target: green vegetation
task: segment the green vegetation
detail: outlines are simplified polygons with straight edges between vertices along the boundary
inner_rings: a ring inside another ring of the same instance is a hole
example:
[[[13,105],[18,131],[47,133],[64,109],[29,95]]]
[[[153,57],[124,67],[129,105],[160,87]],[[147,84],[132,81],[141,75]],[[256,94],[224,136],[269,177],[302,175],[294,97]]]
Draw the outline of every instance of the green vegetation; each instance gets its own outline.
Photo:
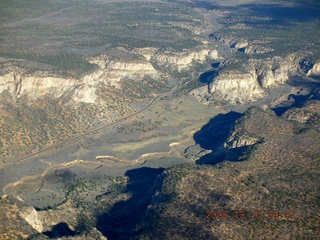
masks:
[[[193,48],[201,44],[201,37],[195,34],[193,30],[202,29],[205,23],[203,18],[198,16],[194,10],[188,7],[174,4],[153,2],[149,3],[136,2],[132,3],[117,2],[113,3],[70,1],[65,0],[57,2],[34,0],[27,2],[3,0],[0,4],[1,31],[0,36],[0,56],[13,59],[21,59],[43,63],[53,66],[55,71],[65,74],[78,75],[92,71],[96,66],[86,61],[85,57],[100,54],[107,49],[122,46],[139,48],[146,47],[153,47],[178,51]]]
[[[238,162],[223,162],[214,166],[204,165],[199,166],[189,165],[174,167],[164,172],[164,179],[161,185],[161,194],[156,195],[145,219],[139,239],[173,239],[184,238],[195,239],[202,235],[205,239],[245,239],[249,238],[256,239],[261,237],[280,236],[284,238],[294,237],[303,238],[317,238],[319,203],[317,179],[319,178],[319,151],[316,150],[320,145],[317,131],[296,135],[292,122],[281,119],[268,112],[252,107],[238,122],[235,130],[239,132],[264,137],[265,141],[245,153],[242,157],[246,161]],[[299,227],[299,233],[292,230]],[[315,149],[309,148],[309,144],[313,145]]]
[[[243,40],[248,40],[249,44],[253,44],[257,48],[266,48],[274,51],[269,51],[261,56],[261,54],[256,55],[261,57],[280,56],[285,56],[291,53],[299,51],[309,51],[313,52],[315,59],[320,58],[319,41],[320,30],[319,5],[310,5],[303,3],[303,6],[299,5],[294,5],[286,7],[275,5],[265,6],[253,5],[242,10],[231,12],[227,17],[220,19],[221,23],[226,24],[225,28],[217,32],[216,35],[224,37],[231,36],[235,41],[239,42]],[[235,27],[238,25],[243,27]]]
[[[46,64],[52,66],[54,71],[62,75],[69,76],[78,77],[86,73],[91,72],[96,69],[97,69],[97,65],[89,63],[83,56],[77,54],[67,53],[56,53],[43,55],[39,54],[25,53],[27,54],[19,53],[2,53],[1,56],[10,59],[21,59],[29,61],[34,61],[39,63]]]

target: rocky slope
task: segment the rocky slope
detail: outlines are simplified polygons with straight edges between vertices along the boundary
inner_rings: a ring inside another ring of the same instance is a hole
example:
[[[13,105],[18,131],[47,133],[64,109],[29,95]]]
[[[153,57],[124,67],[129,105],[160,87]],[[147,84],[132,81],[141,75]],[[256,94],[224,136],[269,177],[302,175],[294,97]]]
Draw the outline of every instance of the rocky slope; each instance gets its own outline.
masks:
[[[5,196],[0,198],[0,207],[1,211],[0,218],[0,239],[26,239],[27,237],[37,233],[41,229],[41,225],[38,221],[34,208],[26,205],[22,202],[16,199],[9,196]]]
[[[289,112],[282,117],[278,117],[271,111],[253,107],[245,112],[225,139],[225,147],[230,151],[249,146],[247,151],[241,153],[242,162],[226,161],[214,166],[193,164],[177,166],[167,170],[155,169],[151,177],[145,175],[151,169],[133,170],[128,181],[120,181],[94,202],[85,214],[82,208],[77,208],[68,202],[54,209],[38,211],[11,197],[0,198],[0,206],[4,208],[10,207],[10,214],[1,215],[3,222],[9,221],[6,226],[0,225],[4,233],[1,237],[30,236],[34,239],[44,239],[55,234],[63,239],[106,239],[96,228],[114,236],[121,236],[127,240],[125,226],[130,226],[132,237],[139,239],[160,239],[187,238],[194,239],[200,236],[206,239],[226,239],[267,238],[271,235],[302,238],[306,237],[313,238],[317,237],[317,227],[319,223],[317,203],[319,199],[317,181],[318,177],[319,149],[320,143],[318,126],[319,122],[317,115],[319,108],[319,101],[309,101],[301,108],[290,112],[305,112],[307,117],[314,120],[305,122],[305,118],[297,118],[298,122],[288,116],[297,116]],[[140,215],[146,214],[135,228],[123,220],[123,216],[135,216],[138,205]],[[85,232],[75,232],[84,216],[87,220]],[[74,236],[63,234],[56,229],[63,224]],[[124,229],[114,229],[106,224],[119,226],[120,222]],[[90,223],[89,215],[97,217],[97,222]],[[133,173],[141,171],[144,177]],[[15,226],[20,226],[18,231],[13,231]],[[16,225],[11,225],[14,218]]]
[[[0,208],[2,213],[0,216],[0,239],[48,239],[61,237],[58,239],[85,239],[106,240],[107,238],[102,235],[96,228],[92,228],[88,232],[80,233],[75,231],[76,225],[80,223],[77,222],[77,217],[80,213],[73,210],[69,205],[65,206],[60,206],[60,208],[56,210],[41,211],[37,211],[31,206],[26,205],[21,199],[16,199],[10,196],[4,196],[0,198]],[[71,232],[70,236],[66,236],[66,228]]]
[[[178,71],[185,69],[185,70],[189,67],[195,62],[204,62],[206,59],[215,60],[220,58],[217,50],[201,49],[192,52],[178,53],[171,53],[167,52],[159,53],[154,56],[154,60],[158,65],[172,68]]]
[[[302,108],[292,108],[285,112],[283,116],[284,117],[289,120],[293,120],[296,121],[300,123],[309,124],[313,126],[319,127],[320,125],[320,105],[319,101],[307,101]]]
[[[207,165],[195,166],[180,166],[165,171],[157,183],[157,191],[150,205],[139,237],[143,239],[177,239],[184,238],[193,239],[201,237],[205,239],[276,239],[281,236],[281,238],[317,238],[317,227],[319,223],[319,198],[317,180],[319,176],[318,166],[320,157],[319,152],[320,142],[319,131],[310,125],[303,131],[297,130],[304,126],[277,116],[271,111],[251,107],[238,122],[226,142],[228,148],[251,146],[248,150],[242,153],[241,162],[228,161],[212,166]],[[258,143],[256,139],[264,139]]]
[[[309,71],[308,70],[307,76],[315,76],[319,77],[320,75],[320,62],[316,62]]]
[[[268,89],[271,88],[276,87],[286,82],[292,75],[296,74],[300,71],[301,63],[305,57],[303,53],[294,53],[296,54],[291,54],[284,58],[276,57],[265,59],[252,59],[244,61],[239,60],[233,63],[223,66],[218,70],[216,75],[208,85],[209,86],[204,86],[194,90],[190,94],[194,96],[203,102],[210,102],[215,101],[242,104],[254,101],[268,94]],[[315,67],[307,71],[312,71]]]
[[[43,70],[40,71],[36,62],[25,65],[25,61],[2,59],[0,65],[0,129],[2,133],[0,137],[0,167],[12,161],[14,157],[18,158],[45,146],[53,144],[85,131],[102,122],[110,122],[120,117],[129,115],[141,109],[141,104],[148,104],[155,95],[171,91],[173,87],[183,83],[177,74],[193,75],[187,70],[194,70],[194,66],[204,65],[208,62],[219,57],[217,51],[207,45],[182,52],[171,52],[153,48],[125,48],[121,47],[107,50],[106,53],[86,60],[97,66],[91,73],[78,78],[52,71],[47,65],[47,71]]]
[[[25,69],[17,67],[13,67],[3,70],[4,74],[0,78],[0,94],[6,92],[13,96],[16,100],[22,97],[26,97],[31,101],[35,100],[43,96],[47,96],[53,99],[56,99],[67,93],[74,102],[93,103],[98,102],[97,90],[102,84],[119,88],[121,88],[120,81],[125,79],[136,80],[141,80],[147,77],[156,78],[160,78],[160,75],[167,75],[171,72],[159,72],[153,65],[169,68],[173,71],[180,71],[188,68],[192,66],[194,62],[198,62],[202,63],[207,59],[213,60],[218,58],[218,51],[206,48],[202,48],[181,53],[163,52],[152,48],[127,50],[120,48],[110,52],[110,54],[104,54],[88,60],[91,62],[98,65],[99,69],[85,76],[80,79],[66,78],[57,75],[50,76],[50,73],[40,72],[29,73],[29,69]]]

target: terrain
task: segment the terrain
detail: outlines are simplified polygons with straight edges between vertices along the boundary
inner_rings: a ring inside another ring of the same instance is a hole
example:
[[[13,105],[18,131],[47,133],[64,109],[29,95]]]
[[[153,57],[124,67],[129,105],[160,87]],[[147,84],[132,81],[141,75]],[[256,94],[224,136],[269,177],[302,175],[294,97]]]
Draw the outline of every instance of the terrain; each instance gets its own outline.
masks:
[[[175,167],[162,173],[163,182],[159,179],[152,202],[148,208],[144,221],[145,232],[141,234],[140,239],[194,239],[198,236],[205,239],[274,239],[278,238],[289,239],[316,239],[318,235],[319,215],[319,187],[317,183],[319,176],[319,131],[307,124],[300,125],[296,122],[287,120],[288,116],[279,118],[272,111],[255,108],[250,108],[238,121],[225,144],[229,161],[225,161],[213,166],[203,164],[199,166],[191,165]],[[312,115],[319,117],[316,109],[320,106],[318,101],[307,104],[315,107]],[[233,159],[234,154],[239,155],[240,162]],[[175,228],[167,228],[171,225]]]
[[[318,1],[276,1],[250,0],[228,1],[93,1],[89,2],[77,1],[5,1],[0,3],[0,168],[1,210],[0,239],[243,239],[316,239],[319,233],[319,165],[320,155],[319,120],[320,78],[319,5]]]

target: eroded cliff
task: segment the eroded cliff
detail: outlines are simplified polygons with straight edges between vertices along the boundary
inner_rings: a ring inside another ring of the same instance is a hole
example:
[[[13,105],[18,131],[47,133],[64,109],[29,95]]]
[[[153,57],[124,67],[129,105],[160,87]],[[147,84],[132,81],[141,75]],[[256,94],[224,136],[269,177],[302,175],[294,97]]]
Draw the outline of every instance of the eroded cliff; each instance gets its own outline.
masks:
[[[276,56],[276,57],[264,59],[260,59],[238,60],[230,64],[221,65],[223,66],[217,72],[216,76],[212,78],[212,81],[206,86],[201,87],[191,92],[191,94],[204,103],[217,102],[227,102],[235,104],[242,104],[254,101],[267,95],[268,93],[268,89],[276,87],[288,81],[291,76],[298,73],[301,67],[299,63],[304,59],[305,55],[302,53],[294,53],[296,54],[291,54],[284,58]],[[316,69],[315,67],[311,69]]]
[[[27,69],[16,67],[6,70],[0,78],[0,94],[6,92],[13,96],[16,100],[22,97],[27,97],[30,101],[35,100],[43,96],[47,96],[53,99],[57,99],[66,94],[75,102],[92,103],[99,102],[97,91],[101,86],[101,84],[121,89],[122,87],[121,80],[125,85],[127,81],[141,81],[146,78],[158,79],[164,76],[170,75],[170,71],[179,71],[188,69],[196,62],[202,63],[209,58],[211,60],[219,58],[218,51],[204,47],[193,51],[179,52],[174,53],[153,48],[131,49],[126,49],[120,48],[90,59],[89,62],[100,66],[97,70],[79,79],[68,77],[63,77],[59,75],[48,72],[40,71],[33,71],[32,73]],[[163,71],[159,71],[159,67],[164,67]]]

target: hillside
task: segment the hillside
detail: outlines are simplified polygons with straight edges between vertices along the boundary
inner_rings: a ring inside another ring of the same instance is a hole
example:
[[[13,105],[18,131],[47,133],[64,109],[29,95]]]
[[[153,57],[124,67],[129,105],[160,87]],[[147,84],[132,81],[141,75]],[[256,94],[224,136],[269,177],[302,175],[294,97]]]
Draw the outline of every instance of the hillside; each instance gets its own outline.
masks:
[[[319,166],[320,156],[320,27],[320,4],[315,0],[155,0],[151,1],[131,0],[53,0],[2,0],[0,6],[0,239],[98,239],[103,240],[152,239],[318,239],[320,223]]]
[[[235,126],[231,136],[227,141],[226,146],[232,145],[232,150],[246,146],[246,141],[242,143],[238,140],[254,136],[264,140],[258,144],[249,144],[246,150],[240,156],[241,162],[226,161],[214,166],[202,165],[193,165],[176,167],[165,171],[159,179],[152,203],[149,207],[139,239],[194,239],[198,238],[211,239],[276,239],[280,237],[284,239],[314,239],[318,237],[319,215],[319,187],[317,181],[319,177],[320,143],[319,130],[309,124],[302,125],[295,121],[291,121],[275,116],[273,112],[253,108],[248,110]],[[318,100],[314,105],[319,106]],[[239,144],[232,144],[235,140]],[[303,107],[300,111],[304,111]]]

